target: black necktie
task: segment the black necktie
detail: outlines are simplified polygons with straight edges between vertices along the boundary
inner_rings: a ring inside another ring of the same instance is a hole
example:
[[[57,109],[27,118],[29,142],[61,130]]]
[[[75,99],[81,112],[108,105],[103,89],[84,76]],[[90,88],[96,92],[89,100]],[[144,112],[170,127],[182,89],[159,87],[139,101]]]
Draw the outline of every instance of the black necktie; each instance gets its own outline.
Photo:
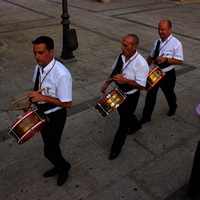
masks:
[[[157,56],[158,58],[160,45],[160,40],[158,40],[157,43],[156,48],[154,54],[153,60],[156,60]]]
[[[39,67],[38,69],[35,82],[34,89],[32,90],[37,91],[39,90],[39,82],[40,72]]]

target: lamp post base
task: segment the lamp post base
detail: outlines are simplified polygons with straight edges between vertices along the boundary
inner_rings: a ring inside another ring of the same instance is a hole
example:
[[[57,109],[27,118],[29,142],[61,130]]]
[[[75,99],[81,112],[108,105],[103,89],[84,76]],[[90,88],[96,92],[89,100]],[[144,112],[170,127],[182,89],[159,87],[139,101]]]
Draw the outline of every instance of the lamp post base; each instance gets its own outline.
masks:
[[[58,56],[54,58],[64,65],[67,65],[69,63],[76,62],[77,60],[77,58],[76,57],[69,59],[65,59],[60,56]]]
[[[67,60],[67,59],[71,59],[76,57],[74,56],[72,51],[63,51],[60,57]]]

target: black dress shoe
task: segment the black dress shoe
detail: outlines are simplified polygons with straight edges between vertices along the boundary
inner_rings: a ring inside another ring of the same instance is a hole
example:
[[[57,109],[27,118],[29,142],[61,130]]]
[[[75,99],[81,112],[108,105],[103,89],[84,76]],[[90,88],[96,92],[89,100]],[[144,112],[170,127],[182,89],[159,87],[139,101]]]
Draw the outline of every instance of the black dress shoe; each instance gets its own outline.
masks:
[[[60,172],[58,177],[57,184],[59,186],[63,185],[66,181],[68,177],[68,173],[70,169],[71,165],[69,163],[69,165],[65,171],[64,172]]]
[[[141,125],[147,122],[151,121],[152,120],[147,118],[143,118],[139,120],[139,121]]]
[[[120,152],[116,151],[113,152],[112,151],[109,157],[110,160],[112,160],[118,157],[118,156]]]
[[[50,177],[55,176],[58,172],[58,171],[54,166],[54,168],[48,171],[43,174],[44,177]]]
[[[175,107],[175,108],[168,110],[170,111],[166,114],[169,116],[173,116],[175,113],[177,108],[177,104]]]
[[[176,110],[168,110],[170,111],[166,114],[169,116],[173,116],[175,114]]]
[[[129,129],[127,135],[131,135],[134,134],[134,133],[142,128],[142,126],[140,126],[134,129]]]

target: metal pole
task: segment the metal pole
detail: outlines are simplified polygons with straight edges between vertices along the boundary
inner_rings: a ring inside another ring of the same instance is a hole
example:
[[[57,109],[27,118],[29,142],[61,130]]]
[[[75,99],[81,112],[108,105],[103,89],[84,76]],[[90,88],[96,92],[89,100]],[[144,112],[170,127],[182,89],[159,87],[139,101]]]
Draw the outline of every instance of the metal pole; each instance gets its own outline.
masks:
[[[68,60],[66,59],[71,59],[75,57],[73,54],[73,50],[75,50],[72,46],[73,41],[71,40],[74,40],[71,36],[72,29],[69,29],[69,25],[70,23],[69,19],[70,15],[68,13],[68,7],[67,0],[62,0],[63,12],[62,16],[61,14],[62,19],[61,23],[63,26],[63,48],[61,58],[65,59]]]

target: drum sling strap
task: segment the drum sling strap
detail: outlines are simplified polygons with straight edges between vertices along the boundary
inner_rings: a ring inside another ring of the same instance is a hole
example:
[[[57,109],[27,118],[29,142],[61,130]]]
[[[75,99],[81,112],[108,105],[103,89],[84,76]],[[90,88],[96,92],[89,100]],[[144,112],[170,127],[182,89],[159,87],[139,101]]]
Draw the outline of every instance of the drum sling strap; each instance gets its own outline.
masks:
[[[160,49],[159,51],[160,47],[160,40],[158,40],[156,46],[156,48],[154,54],[153,60],[155,61],[159,54]],[[167,67],[171,65],[172,64],[166,63],[158,63],[157,61],[153,64],[157,65],[162,69]]]
[[[120,54],[117,61],[116,65],[113,71],[114,72],[112,72],[110,77],[112,77],[116,75],[117,74],[121,74],[122,68],[123,67],[122,54]],[[119,84],[115,82],[116,84],[122,92],[127,92],[132,90],[135,89],[135,88],[130,85],[126,84]]]
[[[35,82],[33,91],[38,91],[39,87],[39,80],[40,72],[39,67],[38,69]]]
[[[155,61],[159,54],[160,42],[160,40],[158,40],[156,46],[156,48],[154,54],[153,60]],[[156,61],[156,63],[157,63],[157,62]]]

